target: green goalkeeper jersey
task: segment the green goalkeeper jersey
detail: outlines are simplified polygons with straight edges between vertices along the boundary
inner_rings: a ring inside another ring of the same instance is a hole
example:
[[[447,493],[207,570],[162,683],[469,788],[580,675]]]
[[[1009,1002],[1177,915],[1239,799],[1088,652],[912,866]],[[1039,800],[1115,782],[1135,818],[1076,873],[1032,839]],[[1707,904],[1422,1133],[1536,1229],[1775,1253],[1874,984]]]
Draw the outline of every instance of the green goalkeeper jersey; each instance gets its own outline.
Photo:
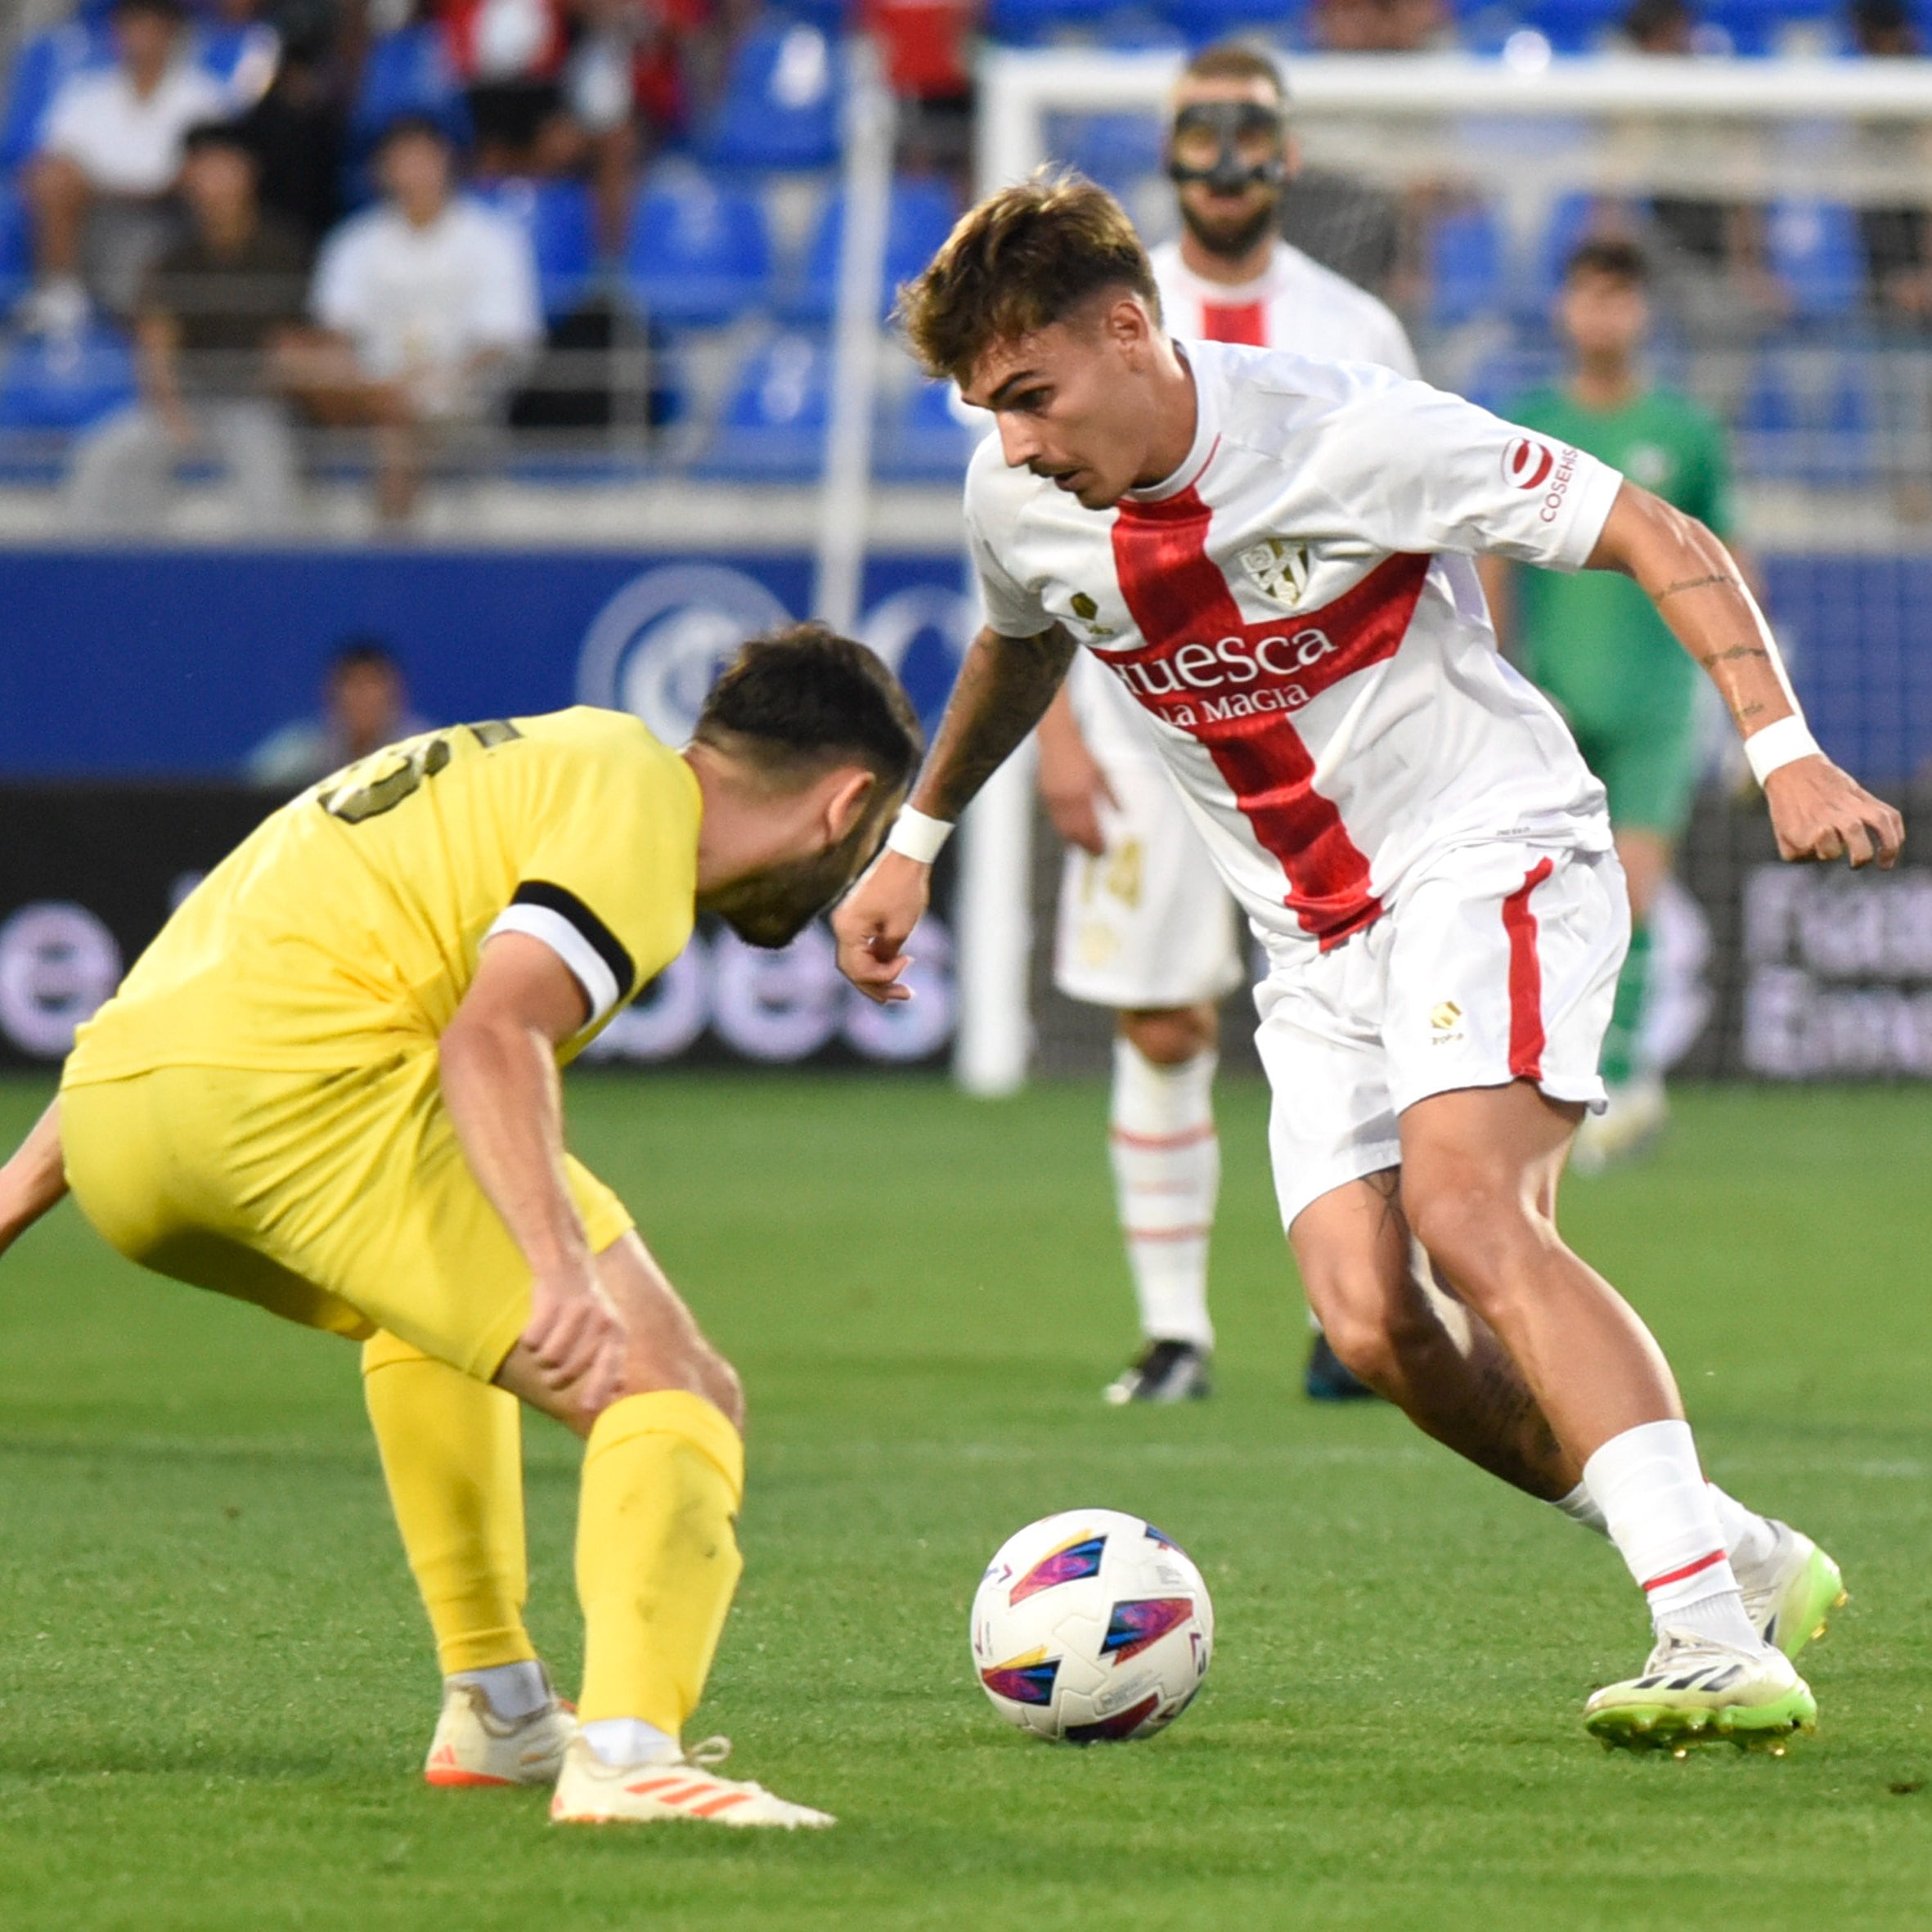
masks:
[[[1687,725],[1697,681],[1697,670],[1642,591],[1618,572],[1585,571],[1573,575],[1525,568],[1516,573],[1518,646],[1524,669],[1566,712],[1580,737],[1597,739]],[[1506,416],[1551,439],[1582,449],[1726,536],[1730,523],[1728,463],[1723,430],[1714,418],[1681,392],[1657,387],[1614,411],[1585,408],[1562,390],[1548,387],[1522,398]]]

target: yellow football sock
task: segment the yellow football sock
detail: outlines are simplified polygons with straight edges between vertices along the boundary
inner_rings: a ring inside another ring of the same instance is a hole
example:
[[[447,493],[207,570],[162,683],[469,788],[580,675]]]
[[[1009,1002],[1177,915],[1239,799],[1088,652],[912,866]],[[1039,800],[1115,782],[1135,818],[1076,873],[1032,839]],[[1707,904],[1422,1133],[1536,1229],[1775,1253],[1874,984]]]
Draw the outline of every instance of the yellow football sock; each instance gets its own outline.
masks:
[[[732,1521],[743,1498],[743,1440],[721,1410],[701,1397],[685,1391],[663,1391],[623,1398],[599,1416],[590,1437],[583,1470],[577,1548],[577,1588],[586,1622],[586,1665],[579,1714],[583,1721],[635,1717],[676,1737],[699,1702],[742,1566]]]
[[[519,1404],[514,1397],[382,1332],[363,1346],[364,1392],[402,1539],[434,1632],[441,1669],[445,1675],[536,1659],[522,1616],[528,1589]]]

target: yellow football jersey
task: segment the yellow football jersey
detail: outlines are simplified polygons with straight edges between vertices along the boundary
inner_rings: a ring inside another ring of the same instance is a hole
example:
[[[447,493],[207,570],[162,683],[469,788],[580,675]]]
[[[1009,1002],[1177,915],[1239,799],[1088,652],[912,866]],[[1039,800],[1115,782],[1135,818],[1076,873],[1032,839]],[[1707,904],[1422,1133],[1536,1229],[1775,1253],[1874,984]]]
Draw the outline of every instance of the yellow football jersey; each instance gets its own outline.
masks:
[[[194,890],[137,963],[113,999],[79,1032],[64,1077],[68,1084],[106,1081],[171,1064],[281,1070],[326,1069],[433,1039],[447,1025],[474,975],[483,941],[492,931],[521,930],[550,944],[586,990],[592,1015],[564,1058],[580,1049],[623,1003],[681,951],[692,928],[701,794],[689,766],[631,717],[580,707],[540,717],[463,726],[416,736],[348,767],[276,811]]]

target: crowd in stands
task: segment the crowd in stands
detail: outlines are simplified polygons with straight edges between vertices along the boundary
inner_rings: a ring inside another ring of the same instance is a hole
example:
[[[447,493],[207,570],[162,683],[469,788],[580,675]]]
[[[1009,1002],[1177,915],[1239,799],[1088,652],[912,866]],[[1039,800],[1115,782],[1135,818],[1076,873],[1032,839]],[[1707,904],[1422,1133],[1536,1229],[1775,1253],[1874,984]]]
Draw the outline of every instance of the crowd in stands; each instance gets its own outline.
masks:
[[[739,476],[808,472],[824,420],[824,353],[842,213],[828,177],[838,154],[841,28],[872,30],[902,106],[889,272],[913,273],[943,236],[968,186],[976,38],[1160,47],[1257,30],[1287,45],[1359,53],[1503,46],[1510,34],[1539,34],[1560,52],[1614,44],[1633,52],[1764,52],[1792,44],[1890,60],[1922,53],[1916,1],[1658,0],[38,0],[39,21],[15,44],[0,122],[0,431],[84,428],[66,477],[74,528],[100,532],[158,528],[181,474],[225,474],[240,523],[266,534],[296,520],[306,434],[338,431],[366,451],[380,516],[406,523],[427,469],[486,440],[494,425],[573,429],[675,419],[681,344],[757,315],[767,325],[722,384],[705,461]],[[1295,240],[1433,323],[1453,326],[1464,283],[1485,299],[1495,245],[1480,209],[1400,206],[1337,180],[1294,198]],[[1642,210],[1646,236],[1698,272],[1714,308],[1775,316],[1795,305],[1777,212],[1681,197]],[[1932,241],[1923,204],[1830,212],[1826,253],[1856,265],[1855,301],[1901,330],[1932,325]],[[958,461],[958,432],[939,401],[913,384],[884,436],[887,465],[936,474]],[[555,372],[577,353],[600,371],[647,366],[654,344],[658,371],[632,398]],[[1150,173],[1159,155],[1133,149],[1114,172]],[[814,178],[816,199],[789,202],[783,183]],[[1620,217],[1571,209],[1570,230]],[[1074,154],[1105,180],[1108,155]]]

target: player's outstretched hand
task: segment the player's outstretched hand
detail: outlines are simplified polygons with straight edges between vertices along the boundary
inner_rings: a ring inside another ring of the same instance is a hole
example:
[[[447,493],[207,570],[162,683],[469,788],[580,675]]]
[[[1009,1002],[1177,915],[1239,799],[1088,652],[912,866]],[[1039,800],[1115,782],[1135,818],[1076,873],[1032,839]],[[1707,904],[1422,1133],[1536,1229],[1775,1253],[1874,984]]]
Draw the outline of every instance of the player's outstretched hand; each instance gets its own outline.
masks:
[[[1056,830],[1064,840],[1092,856],[1100,856],[1105,850],[1105,836],[1100,817],[1101,805],[1118,808],[1103,768],[1076,733],[1049,735],[1043,730],[1039,738],[1038,785],[1041,800]]]
[[[599,1413],[615,1396],[622,1376],[627,1335],[624,1323],[588,1267],[553,1275],[539,1275],[532,1283],[531,1318],[519,1339],[532,1354],[545,1381],[559,1394],[570,1392],[588,1413]]]
[[[1781,856],[1788,860],[1848,859],[1853,869],[1874,862],[1888,869],[1895,863],[1905,835],[1901,814],[1876,798],[1822,755],[1813,755],[1781,766],[1769,773],[1764,789]]]
[[[866,997],[882,1005],[911,999],[911,991],[901,977],[912,962],[904,951],[905,942],[926,910],[930,897],[931,866],[889,850],[882,856],[836,910],[832,919],[840,970]]]

